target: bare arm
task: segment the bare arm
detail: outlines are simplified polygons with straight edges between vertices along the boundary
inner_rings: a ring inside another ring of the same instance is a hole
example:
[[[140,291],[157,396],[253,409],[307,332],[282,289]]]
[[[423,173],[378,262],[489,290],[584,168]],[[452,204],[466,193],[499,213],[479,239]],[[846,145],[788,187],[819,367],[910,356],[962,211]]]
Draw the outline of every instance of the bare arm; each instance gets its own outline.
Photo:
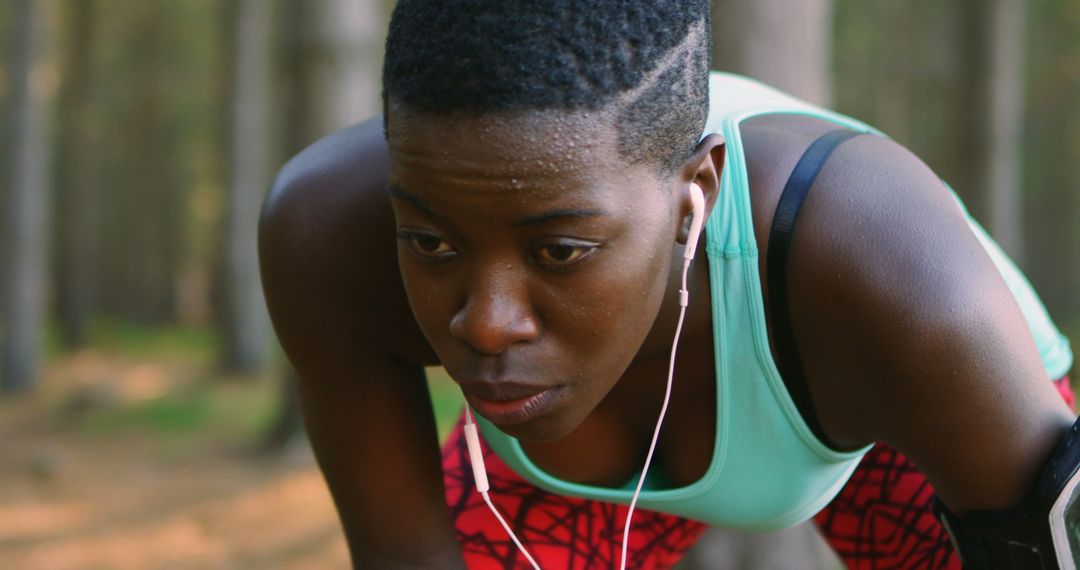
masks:
[[[299,394],[308,435],[339,512],[354,564],[366,568],[452,568],[464,566],[445,505],[437,436],[421,363],[431,357],[410,313],[398,278],[392,216],[385,196],[386,162],[379,121],[371,121],[324,138],[292,160],[280,173],[264,207],[259,236],[260,263],[267,302],[277,334],[299,377]]]
[[[1026,494],[1052,450],[1073,421],[1072,415],[1047,379],[1028,327],[1006,286],[957,207],[934,174],[906,150],[880,137],[861,137],[840,148],[822,172],[805,205],[791,257],[793,323],[817,409],[827,433],[847,446],[883,439],[909,456],[926,474],[940,496],[955,511],[1010,507]]]

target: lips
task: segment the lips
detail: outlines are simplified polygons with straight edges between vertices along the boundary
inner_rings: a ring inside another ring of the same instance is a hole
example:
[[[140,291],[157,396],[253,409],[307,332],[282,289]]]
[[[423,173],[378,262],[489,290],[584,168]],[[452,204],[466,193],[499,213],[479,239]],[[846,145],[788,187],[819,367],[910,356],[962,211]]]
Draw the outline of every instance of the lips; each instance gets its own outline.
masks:
[[[463,391],[468,394],[474,395],[488,401],[497,402],[502,402],[530,397],[552,388],[552,386],[539,386],[503,381],[490,382],[486,381],[461,381],[460,384]]]
[[[462,384],[463,391],[470,406],[478,413],[496,425],[509,426],[526,422],[546,414],[553,407],[562,391],[559,387],[540,387],[517,384],[504,384],[492,385],[488,384],[470,385]]]

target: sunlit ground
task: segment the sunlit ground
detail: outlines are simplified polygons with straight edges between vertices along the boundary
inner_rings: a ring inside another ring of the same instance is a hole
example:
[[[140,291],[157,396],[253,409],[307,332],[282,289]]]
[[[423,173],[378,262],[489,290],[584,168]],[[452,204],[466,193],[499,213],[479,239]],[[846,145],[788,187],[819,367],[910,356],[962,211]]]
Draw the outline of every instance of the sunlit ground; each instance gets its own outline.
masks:
[[[280,454],[258,454],[258,442],[276,412],[279,391],[275,374],[257,378],[225,378],[213,372],[214,341],[198,331],[165,333],[141,333],[127,339],[98,334],[97,348],[49,358],[41,392],[32,399],[16,402],[0,400],[0,542],[0,568],[35,569],[156,568],[347,568],[348,556],[335,513],[323,481],[302,437]],[[435,379],[436,401],[444,422],[455,415],[453,387]]]
[[[31,399],[0,402],[0,570],[232,568],[348,568],[348,556],[331,500],[302,436],[282,453],[268,454],[256,451],[278,409],[280,370],[260,377],[225,377],[215,372],[216,341],[207,331],[183,329],[153,331],[101,322],[94,329],[92,348],[64,356],[51,349],[40,391]],[[443,433],[457,415],[460,399],[452,382],[438,371],[432,371],[432,394]]]

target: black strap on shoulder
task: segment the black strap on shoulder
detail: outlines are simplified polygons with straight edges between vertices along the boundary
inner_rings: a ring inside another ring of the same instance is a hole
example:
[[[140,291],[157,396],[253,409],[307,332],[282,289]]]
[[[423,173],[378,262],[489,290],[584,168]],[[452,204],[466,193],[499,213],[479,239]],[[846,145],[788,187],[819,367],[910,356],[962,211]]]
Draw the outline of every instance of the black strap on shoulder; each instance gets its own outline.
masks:
[[[769,238],[766,269],[771,323],[781,376],[798,410],[813,433],[824,443],[828,444],[813,406],[791,324],[787,278],[787,265],[793,235],[799,212],[812,185],[831,153],[843,142],[862,133],[846,129],[839,129],[825,134],[813,142],[799,160],[785,186],[775,212]]]

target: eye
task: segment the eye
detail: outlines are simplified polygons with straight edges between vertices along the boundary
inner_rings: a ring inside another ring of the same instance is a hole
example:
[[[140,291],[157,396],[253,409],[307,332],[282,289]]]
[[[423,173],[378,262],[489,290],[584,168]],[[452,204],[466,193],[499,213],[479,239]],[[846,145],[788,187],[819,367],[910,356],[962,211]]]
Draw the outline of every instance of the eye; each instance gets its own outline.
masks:
[[[409,231],[400,231],[399,238],[405,241],[411,250],[419,256],[432,259],[444,259],[456,255],[457,251],[446,241],[433,234],[425,232]]]
[[[569,265],[579,261],[589,255],[599,247],[595,244],[580,242],[564,242],[544,244],[536,248],[533,254],[535,258],[542,263],[550,265],[561,266]]]

